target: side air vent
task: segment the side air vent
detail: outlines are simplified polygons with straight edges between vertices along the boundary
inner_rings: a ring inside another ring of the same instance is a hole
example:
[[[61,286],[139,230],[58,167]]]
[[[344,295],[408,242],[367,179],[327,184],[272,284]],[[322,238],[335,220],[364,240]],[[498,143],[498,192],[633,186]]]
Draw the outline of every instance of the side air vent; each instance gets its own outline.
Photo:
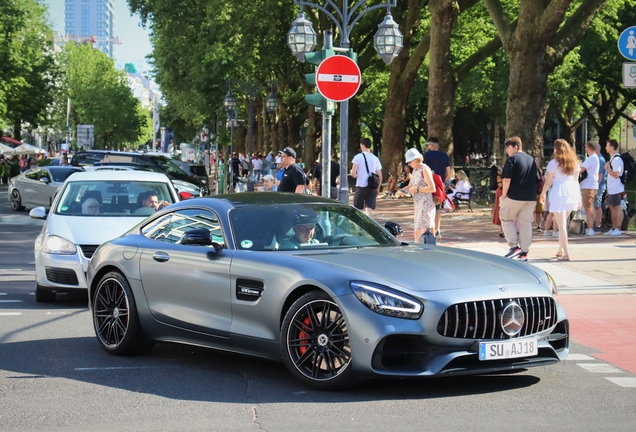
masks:
[[[238,300],[249,301],[257,301],[261,296],[264,289],[264,285],[262,281],[259,281],[247,279],[237,279],[236,288],[236,295]]]

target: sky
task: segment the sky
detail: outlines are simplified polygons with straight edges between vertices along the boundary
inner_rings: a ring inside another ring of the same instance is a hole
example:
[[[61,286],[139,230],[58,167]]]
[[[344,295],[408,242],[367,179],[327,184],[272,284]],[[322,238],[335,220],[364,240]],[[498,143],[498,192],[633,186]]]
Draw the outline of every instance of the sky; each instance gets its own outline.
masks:
[[[126,0],[114,0],[115,24],[114,23],[115,36],[119,36],[123,44],[114,46],[114,53],[116,68],[123,69],[125,63],[134,63],[139,73],[150,72],[150,67],[145,60],[145,56],[151,53],[152,47],[149,38],[150,30],[142,28],[139,16],[135,14],[132,17]],[[65,21],[64,0],[44,0],[49,9],[49,18],[54,30],[63,35],[64,31]]]

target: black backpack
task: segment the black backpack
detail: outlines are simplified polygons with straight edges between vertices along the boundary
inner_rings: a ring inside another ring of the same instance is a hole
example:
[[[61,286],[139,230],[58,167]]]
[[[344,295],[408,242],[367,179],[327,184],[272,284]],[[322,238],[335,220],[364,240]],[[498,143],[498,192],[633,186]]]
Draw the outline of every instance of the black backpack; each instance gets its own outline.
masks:
[[[622,159],[624,167],[623,172],[620,178],[621,183],[627,184],[633,180],[636,174],[636,161],[632,153],[628,151],[621,154],[618,156]],[[610,162],[611,165],[611,159]]]

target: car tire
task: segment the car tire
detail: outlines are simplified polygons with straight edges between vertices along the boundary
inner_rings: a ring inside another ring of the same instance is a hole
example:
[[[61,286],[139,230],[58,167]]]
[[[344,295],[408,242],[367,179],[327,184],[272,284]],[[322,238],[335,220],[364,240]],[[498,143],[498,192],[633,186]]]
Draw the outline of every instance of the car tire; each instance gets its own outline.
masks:
[[[336,390],[352,386],[358,380],[352,369],[351,358],[351,352],[346,322],[338,306],[329,295],[321,291],[313,291],[304,295],[294,302],[285,315],[280,334],[280,341],[283,360],[292,375],[310,387],[319,390]]]
[[[35,295],[35,299],[37,303],[51,303],[55,301],[56,297],[56,296],[55,292],[45,289],[42,288],[37,285],[36,284]]]
[[[12,189],[10,201],[12,210],[17,211],[22,211],[26,208],[22,205],[21,199],[21,196],[18,190],[16,189]]]
[[[113,355],[135,355],[147,352],[154,347],[155,343],[144,336],[140,323],[135,301],[130,285],[124,275],[117,271],[112,271],[103,276],[98,284],[93,296],[92,310],[94,329],[100,346],[107,352]]]

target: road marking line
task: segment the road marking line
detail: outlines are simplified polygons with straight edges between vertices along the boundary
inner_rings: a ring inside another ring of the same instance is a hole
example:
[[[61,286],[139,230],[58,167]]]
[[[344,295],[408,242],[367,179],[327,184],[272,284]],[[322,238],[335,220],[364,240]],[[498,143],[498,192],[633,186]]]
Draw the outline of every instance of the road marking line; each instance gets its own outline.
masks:
[[[22,300],[0,300],[0,303],[17,303],[22,302]]]
[[[118,370],[139,369],[146,369],[151,368],[148,366],[136,366],[132,367],[96,367],[78,368],[74,368],[75,371],[90,371],[109,370]]]
[[[14,316],[21,315],[21,312],[9,312],[3,313],[5,312],[0,312],[0,316]]]
[[[8,294],[6,293],[0,293],[0,296],[5,296]]]
[[[597,360],[596,359],[590,356],[583,354],[568,354],[568,358],[567,356],[566,360],[578,361],[595,360]]]
[[[586,363],[588,364],[576,364],[579,366],[591,372],[596,373],[622,373],[622,370],[613,366],[609,364],[592,364]]]
[[[618,385],[622,387],[636,388],[636,378],[630,377],[606,377],[605,379]]]
[[[68,314],[68,312],[47,312],[46,315],[64,315]]]

